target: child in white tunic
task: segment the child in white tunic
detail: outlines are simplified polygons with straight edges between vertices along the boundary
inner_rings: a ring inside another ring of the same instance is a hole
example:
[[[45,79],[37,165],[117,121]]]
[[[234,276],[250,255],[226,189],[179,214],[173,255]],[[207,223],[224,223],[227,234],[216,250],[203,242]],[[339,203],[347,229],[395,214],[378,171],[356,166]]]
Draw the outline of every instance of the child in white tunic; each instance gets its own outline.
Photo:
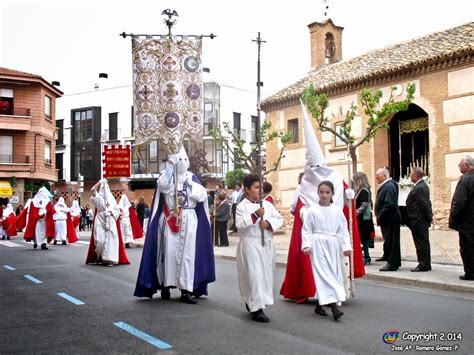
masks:
[[[259,205],[260,193],[260,175],[250,174],[244,177],[244,187],[246,194],[246,198],[238,204],[236,212],[236,226],[240,235],[240,239],[237,250],[237,265],[239,285],[242,300],[246,303],[247,311],[252,312],[252,320],[259,322],[269,322],[268,318],[263,311],[266,305],[273,305],[273,273],[275,265],[275,251],[271,233],[282,227],[283,221],[281,216],[271,203],[263,200],[263,208]],[[262,229],[264,234],[264,245],[262,245]]]
[[[317,300],[315,312],[323,316],[327,315],[321,305],[327,305],[331,308],[334,320],[338,320],[344,313],[338,309],[337,304],[346,300],[346,296],[343,279],[344,275],[341,268],[341,249],[344,256],[349,256],[352,249],[347,228],[347,222],[342,210],[337,206],[333,205],[331,200],[334,193],[334,187],[332,183],[328,181],[322,181],[318,187],[318,193],[320,200],[318,204],[311,207],[304,213],[304,217],[302,233],[302,251],[307,255],[311,256],[312,270],[316,288],[316,296]]]
[[[66,245],[67,235],[67,213],[70,211],[66,204],[63,197],[60,197],[58,201],[55,206],[55,213],[53,216],[55,223],[55,238],[54,242],[55,246],[58,242],[62,242],[62,245]]]

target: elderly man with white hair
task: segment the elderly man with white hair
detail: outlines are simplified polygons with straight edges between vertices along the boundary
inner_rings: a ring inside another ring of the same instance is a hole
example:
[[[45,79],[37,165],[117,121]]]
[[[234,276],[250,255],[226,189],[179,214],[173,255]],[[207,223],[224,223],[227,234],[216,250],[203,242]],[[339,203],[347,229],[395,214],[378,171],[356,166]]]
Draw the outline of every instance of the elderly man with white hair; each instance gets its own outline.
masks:
[[[381,271],[397,271],[401,264],[400,235],[400,224],[401,218],[398,206],[398,186],[396,182],[390,178],[389,170],[385,168],[379,168],[376,173],[376,180],[379,185],[374,209],[378,225],[380,226],[384,240],[383,255],[378,261],[386,261],[386,265],[379,270]]]
[[[459,235],[460,252],[463,262],[465,274],[460,276],[460,280],[474,280],[474,157],[470,155],[465,155],[461,160],[458,166],[462,174],[456,187],[452,200],[449,222],[449,227],[458,231]]]

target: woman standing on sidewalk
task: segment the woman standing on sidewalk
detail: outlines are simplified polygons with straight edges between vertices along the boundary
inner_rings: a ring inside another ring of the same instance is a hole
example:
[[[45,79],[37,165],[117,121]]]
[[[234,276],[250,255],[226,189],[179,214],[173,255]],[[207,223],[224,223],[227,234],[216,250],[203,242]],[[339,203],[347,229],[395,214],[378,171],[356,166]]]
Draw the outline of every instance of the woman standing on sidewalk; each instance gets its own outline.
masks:
[[[366,174],[359,172],[354,175],[354,187],[356,195],[356,211],[360,236],[361,243],[363,247],[364,259],[364,265],[370,265],[371,261],[369,253],[369,244],[372,236],[375,232],[372,216],[372,210],[371,189]]]
[[[229,243],[227,234],[228,222],[230,211],[230,205],[226,200],[226,196],[225,192],[220,192],[217,198],[217,202],[218,204],[216,208],[216,224],[218,236],[218,247],[228,247]]]

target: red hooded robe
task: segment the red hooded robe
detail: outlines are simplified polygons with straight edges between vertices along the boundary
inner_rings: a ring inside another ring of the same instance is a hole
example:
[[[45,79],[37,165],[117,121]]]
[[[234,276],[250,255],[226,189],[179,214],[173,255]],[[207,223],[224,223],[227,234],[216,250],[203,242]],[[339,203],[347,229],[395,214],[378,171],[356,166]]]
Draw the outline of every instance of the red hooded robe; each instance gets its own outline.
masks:
[[[130,205],[129,212],[129,217],[132,230],[133,239],[138,239],[143,237],[143,230],[137,215],[133,207],[131,206]]]
[[[86,260],[86,264],[93,264],[97,262],[97,256],[94,239],[94,228],[97,211],[95,211],[94,218],[92,225],[91,237],[87,256]],[[116,222],[118,234],[119,248],[119,253],[118,264],[130,264],[125,249],[122,237],[120,226],[120,218]]]
[[[39,209],[34,205],[32,200],[28,207],[24,208],[20,214],[16,218],[16,223],[18,227],[22,229],[26,228],[24,235],[24,239],[28,241],[34,240],[35,234],[35,228],[39,218]],[[54,208],[51,202],[48,202],[46,206],[46,214],[45,218],[46,224],[46,236],[48,243],[55,238],[55,232],[53,216],[55,212]],[[28,214],[28,222],[26,219]]]

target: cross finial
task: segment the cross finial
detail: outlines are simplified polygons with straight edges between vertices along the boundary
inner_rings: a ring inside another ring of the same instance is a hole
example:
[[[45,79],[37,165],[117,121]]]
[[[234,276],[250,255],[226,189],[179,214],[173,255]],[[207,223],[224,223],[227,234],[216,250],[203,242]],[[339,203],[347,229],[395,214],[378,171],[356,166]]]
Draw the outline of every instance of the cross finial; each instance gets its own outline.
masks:
[[[169,31],[167,35],[171,37],[171,29],[176,23],[176,19],[173,20],[172,18],[174,17],[178,17],[178,13],[174,10],[166,9],[160,14],[169,17],[164,19],[164,22],[167,26]]]
[[[323,0],[324,4],[324,17],[329,17],[329,0]]]

